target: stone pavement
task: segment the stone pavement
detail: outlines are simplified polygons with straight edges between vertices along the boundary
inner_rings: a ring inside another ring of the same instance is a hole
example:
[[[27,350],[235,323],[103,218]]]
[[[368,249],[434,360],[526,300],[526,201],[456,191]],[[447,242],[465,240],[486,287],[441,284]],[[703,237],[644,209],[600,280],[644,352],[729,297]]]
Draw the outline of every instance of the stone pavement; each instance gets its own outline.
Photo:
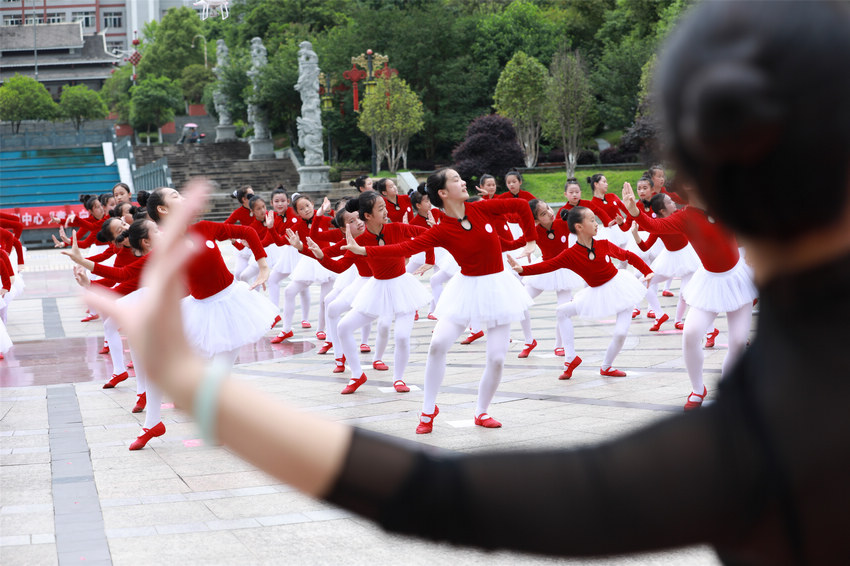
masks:
[[[80,323],[84,311],[70,273],[70,261],[55,250],[29,252],[25,292],[10,307],[8,330],[16,344],[0,366],[0,554],[1,564],[360,564],[549,564],[555,560],[505,553],[486,553],[389,535],[360,518],[300,494],[241,460],[225,448],[204,446],[192,419],[164,401],[162,416],[168,432],[141,451],[129,452],[128,446],[140,432],[143,415],[129,412],[136,399],[133,377],[111,390],[100,388],[111,372],[108,356],[99,355],[102,321]],[[367,371],[370,380],[353,396],[339,396],[350,374],[332,375],[332,358],[316,354],[315,330],[297,330],[293,343],[274,346],[264,343],[244,348],[234,374],[271,396],[331,419],[447,449],[468,452],[491,449],[576,447],[607,440],[681,411],[689,386],[681,355],[681,333],[669,329],[660,333],[647,332],[653,322],[642,315],[635,320],[616,366],[629,372],[626,378],[603,378],[597,373],[614,321],[576,321],[577,350],[584,360],[570,381],[558,381],[563,359],[553,356],[555,295],[543,293],[531,311],[538,347],[526,361],[515,358],[524,340],[516,325],[502,383],[490,413],[504,423],[501,430],[485,430],[471,425],[479,377],[484,365],[485,340],[453,348],[439,402],[442,412],[431,435],[415,436],[424,365],[433,322],[423,318],[414,325],[407,381],[413,391],[401,395],[392,390],[392,372]],[[694,547],[662,553],[596,561],[557,561],[568,564],[717,564],[710,548]],[[705,352],[708,390],[714,390],[725,351],[726,320],[720,317],[717,347]],[[672,315],[676,298],[662,298],[662,306]],[[392,345],[383,360],[392,367]]]

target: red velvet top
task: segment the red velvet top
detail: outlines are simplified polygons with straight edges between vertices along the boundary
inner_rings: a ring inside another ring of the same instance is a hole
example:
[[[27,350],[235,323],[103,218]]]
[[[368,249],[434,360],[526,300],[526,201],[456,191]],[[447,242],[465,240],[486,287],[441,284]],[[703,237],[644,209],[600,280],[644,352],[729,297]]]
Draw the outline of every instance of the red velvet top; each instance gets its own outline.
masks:
[[[601,220],[604,227],[609,225],[612,219],[601,205],[596,202],[582,199],[578,202],[578,206],[582,206],[588,208],[593,211],[596,216]],[[570,211],[574,207],[571,203],[567,203],[559,209],[557,213],[557,218],[561,218],[561,212],[564,210]]]
[[[570,234],[567,222],[556,217],[552,224],[551,228],[548,230],[539,225],[536,226],[537,237],[536,241],[541,251],[543,260],[552,259],[569,247],[568,243]],[[548,237],[551,233],[552,238]]]
[[[353,263],[361,277],[372,277],[373,273],[371,269],[369,260],[364,256],[359,255],[344,251],[339,248],[346,243],[344,240],[322,249],[324,255],[320,262],[326,268],[336,273],[344,273]],[[332,258],[342,256],[338,261]]]
[[[438,246],[443,247],[452,254],[459,265],[463,274],[469,276],[481,276],[500,272],[504,270],[501,240],[495,227],[505,223],[504,215],[508,213],[518,214],[525,238],[532,241],[536,239],[536,233],[530,209],[526,201],[518,199],[493,199],[465,204],[466,217],[471,225],[470,230],[463,229],[460,220],[447,216],[443,221],[410,241],[392,245],[367,247],[367,256],[377,259],[412,255]]]
[[[0,249],[0,286],[7,291],[11,291],[11,277],[14,276],[14,271],[9,257],[5,250]]]
[[[0,228],[2,228],[11,230],[16,239],[20,239],[21,237],[24,226],[18,215],[12,213],[0,212]]]
[[[227,288],[233,282],[234,277],[225,264],[216,242],[235,238],[245,240],[251,249],[255,258],[259,260],[266,257],[266,253],[256,232],[251,227],[205,221],[201,221],[189,227],[189,232],[201,240],[200,251],[190,259],[187,271],[187,282],[189,294],[197,299],[203,299],[211,296]]]
[[[253,218],[254,218],[250,210],[244,206],[240,206],[234,210],[224,222],[226,224],[239,224],[245,226],[249,226]],[[234,242],[233,244],[236,249],[240,250],[244,249],[244,245],[239,242]]]
[[[634,253],[618,247],[607,240],[593,240],[594,259],[590,259],[588,249],[579,244],[575,244],[562,252],[552,259],[523,267],[522,275],[534,275],[553,271],[559,268],[566,268],[573,271],[584,279],[590,287],[599,287],[614,278],[618,271],[610,258],[625,260],[645,275],[652,272],[649,266]]]
[[[631,217],[628,211],[625,207],[620,198],[612,193],[607,193],[601,198],[594,196],[592,200],[608,214],[611,219],[614,219],[619,212],[625,219],[625,222],[618,227],[624,232],[630,230],[632,223]]]
[[[356,238],[357,243],[365,247],[372,246],[383,247],[399,243],[410,242],[414,238],[429,231],[421,227],[400,223],[389,223],[383,225],[380,234],[372,234],[368,229]],[[366,257],[374,277],[378,279],[392,279],[405,274],[405,267],[404,256],[388,256],[380,259],[374,255]],[[425,250],[426,256],[425,263],[433,265],[435,262],[433,246]],[[384,246],[380,245],[380,241],[386,242]]]
[[[397,203],[392,203],[387,197],[382,195],[384,199],[388,216],[392,222],[401,223],[406,212],[409,220],[416,214],[408,195],[398,194],[397,197]]]
[[[119,283],[112,288],[113,291],[122,295],[126,295],[138,289],[144,266],[151,253],[141,256],[135,256],[133,261],[122,267],[106,266],[96,262],[91,273]]]
[[[17,255],[18,265],[24,265],[24,260],[22,246],[20,240],[7,230],[4,229],[0,229],[0,248],[10,254],[13,248]]]
[[[509,191],[502,193],[494,195],[493,199],[508,199],[513,198],[518,199],[522,199],[526,201],[534,200],[536,198],[534,195],[527,191],[520,189],[516,195],[513,194]]]

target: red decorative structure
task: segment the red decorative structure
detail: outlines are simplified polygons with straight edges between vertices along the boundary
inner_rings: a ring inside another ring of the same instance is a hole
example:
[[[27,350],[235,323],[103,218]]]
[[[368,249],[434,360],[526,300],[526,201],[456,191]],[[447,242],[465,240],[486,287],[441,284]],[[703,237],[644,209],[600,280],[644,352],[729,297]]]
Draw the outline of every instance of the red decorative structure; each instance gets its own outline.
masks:
[[[359,99],[358,82],[365,79],[367,75],[366,71],[358,69],[355,64],[352,64],[352,68],[342,74],[344,78],[352,82],[354,112],[359,112]]]

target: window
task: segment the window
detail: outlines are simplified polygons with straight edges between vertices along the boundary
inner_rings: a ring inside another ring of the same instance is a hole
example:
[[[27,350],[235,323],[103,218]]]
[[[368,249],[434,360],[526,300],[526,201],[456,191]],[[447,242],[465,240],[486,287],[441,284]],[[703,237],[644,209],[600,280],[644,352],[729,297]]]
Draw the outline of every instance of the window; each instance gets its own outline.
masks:
[[[47,16],[46,23],[52,24],[53,23],[65,23],[65,13],[48,13]]]
[[[14,26],[22,24],[21,15],[5,15],[3,18],[3,26]]]
[[[124,41],[107,41],[106,43],[108,52],[111,53],[123,51],[125,48]]]
[[[96,17],[96,13],[92,11],[87,12],[72,12],[72,21],[74,22],[81,21],[84,28],[89,28],[94,27],[96,23],[95,19]]]
[[[123,28],[123,12],[104,12],[104,28]]]

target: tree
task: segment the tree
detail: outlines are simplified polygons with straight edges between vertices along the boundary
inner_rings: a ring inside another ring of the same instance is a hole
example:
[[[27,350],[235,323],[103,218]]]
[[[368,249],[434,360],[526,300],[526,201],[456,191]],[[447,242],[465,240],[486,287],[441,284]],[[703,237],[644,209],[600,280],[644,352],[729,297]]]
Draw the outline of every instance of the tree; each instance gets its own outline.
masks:
[[[78,132],[85,121],[105,118],[108,114],[108,109],[99,94],[85,85],[67,86],[62,89],[58,110],[60,116],[70,119]]]
[[[216,80],[216,78],[212,71],[201,64],[194,64],[186,67],[183,71],[180,80],[180,84],[184,98],[191,104],[197,104],[201,101],[205,87]]]
[[[133,69],[131,65],[125,64],[114,71],[109,78],[105,81],[100,93],[103,100],[106,104],[109,111],[117,113],[119,123],[129,123],[130,115],[130,90],[133,85],[132,77]]]
[[[136,130],[146,129],[149,135],[152,128],[156,129],[173,120],[176,110],[182,109],[183,103],[182,94],[179,87],[169,79],[165,77],[152,77],[143,80],[131,90],[130,124]]]
[[[547,72],[545,67],[535,59],[518,50],[507,64],[499,78],[494,96],[496,109],[499,114],[511,119],[524,152],[526,168],[536,166],[539,150],[539,140],[544,114],[546,98]]]
[[[0,120],[12,122],[15,133],[19,132],[20,125],[23,120],[50,120],[56,115],[57,106],[44,85],[30,77],[15,74],[0,87]]]
[[[518,141],[516,133],[510,119],[494,114],[479,117],[472,121],[467,128],[466,138],[455,150],[452,155],[456,169],[461,176],[468,181],[478,180],[481,175],[487,173],[501,179],[507,172],[523,163],[523,153]]]
[[[201,22],[195,10],[187,6],[170,9],[162,19],[160,23],[145,30],[145,40],[152,39],[152,43],[146,43],[142,52],[143,56],[138,67],[138,75],[143,78],[150,76],[164,76],[175,81],[180,79],[184,68],[192,64],[203,64],[203,46],[197,43],[195,48],[191,47],[194,36],[201,33]]]
[[[377,161],[379,166],[383,159],[387,160],[389,172],[396,172],[402,159],[406,168],[407,148],[411,136],[421,131],[424,125],[423,118],[423,104],[403,79],[394,76],[388,79],[379,79],[374,93],[364,98],[357,127],[363,132],[374,137],[377,151]]]
[[[548,103],[547,118],[545,127],[547,138],[560,140],[565,157],[565,166],[568,179],[574,176],[579,150],[579,143],[593,103],[589,79],[582,60],[578,52],[562,51],[556,54],[550,67],[551,77],[545,93]]]

